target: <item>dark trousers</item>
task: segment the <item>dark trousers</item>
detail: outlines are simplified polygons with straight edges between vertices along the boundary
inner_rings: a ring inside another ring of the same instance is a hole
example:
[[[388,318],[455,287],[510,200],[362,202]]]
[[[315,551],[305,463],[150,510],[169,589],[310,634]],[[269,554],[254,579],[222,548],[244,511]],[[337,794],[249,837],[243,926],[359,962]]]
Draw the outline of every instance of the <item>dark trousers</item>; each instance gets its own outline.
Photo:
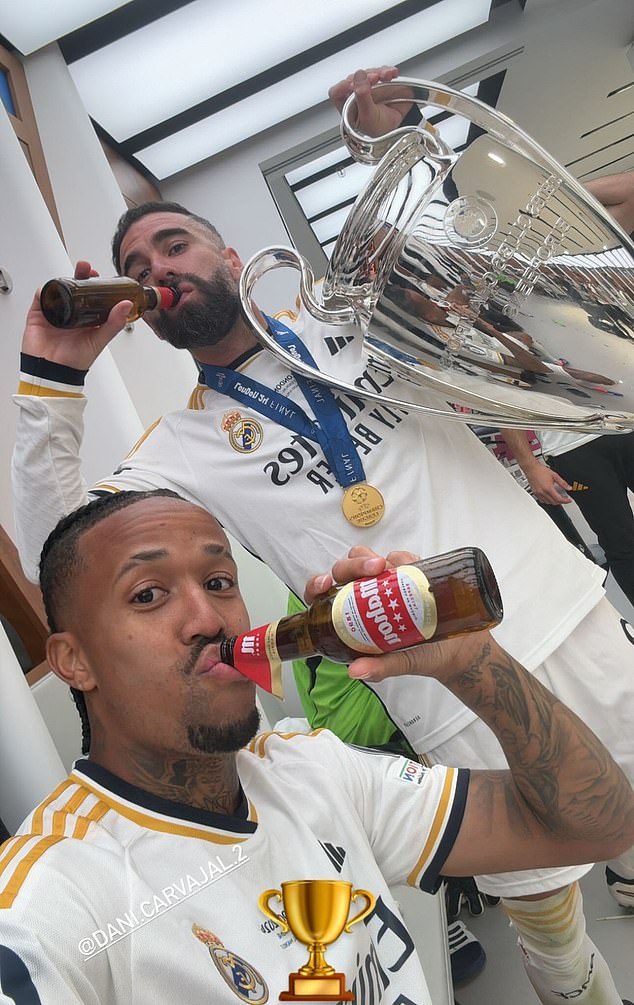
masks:
[[[574,487],[569,493],[592,529],[605,553],[609,568],[617,582],[630,601],[634,605],[634,515],[627,493],[628,488],[634,492],[634,432],[603,435],[574,449],[548,459],[548,465]]]
[[[597,559],[577,528],[567,511],[567,506],[542,503],[537,501],[540,507],[556,525],[571,544],[584,554],[585,557],[597,564]]]

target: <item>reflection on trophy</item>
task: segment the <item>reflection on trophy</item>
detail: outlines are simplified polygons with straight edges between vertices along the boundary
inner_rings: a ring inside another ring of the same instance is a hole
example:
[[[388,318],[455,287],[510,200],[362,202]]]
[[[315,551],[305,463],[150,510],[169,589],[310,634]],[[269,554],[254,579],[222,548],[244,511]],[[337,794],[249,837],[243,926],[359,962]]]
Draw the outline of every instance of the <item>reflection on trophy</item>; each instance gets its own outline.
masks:
[[[377,167],[356,201],[336,242],[319,297],[309,264],[294,249],[275,247],[262,250],[248,262],[241,279],[242,310],[261,342],[291,370],[340,390],[455,421],[521,428],[561,428],[602,434],[634,430],[634,243],[597,201],[561,166],[507,117],[474,98],[437,83],[402,79],[376,87],[389,89],[389,103],[418,106],[424,118],[419,126],[401,127],[378,139],[359,134],[354,127],[354,96],[343,109],[342,136],[354,158]],[[287,265],[300,271],[300,295],[304,308],[326,324],[356,324],[364,334],[364,352],[369,363],[399,378],[394,397],[350,385],[333,373],[319,372],[288,353],[260,323],[252,301],[253,286],[265,272]]]
[[[336,971],[326,961],[324,955],[326,946],[334,942],[344,931],[349,933],[352,925],[360,921],[374,909],[375,897],[365,890],[353,890],[350,883],[338,880],[303,880],[281,883],[282,891],[271,889],[262,893],[259,899],[259,908],[280,926],[284,933],[289,931],[309,948],[308,962],[297,971],[289,974],[289,989],[279,994],[280,1001],[352,1001],[353,995],[345,989],[345,974]],[[365,907],[349,920],[350,903],[360,897],[366,901]],[[272,897],[283,903],[285,919],[275,913],[268,905]]]

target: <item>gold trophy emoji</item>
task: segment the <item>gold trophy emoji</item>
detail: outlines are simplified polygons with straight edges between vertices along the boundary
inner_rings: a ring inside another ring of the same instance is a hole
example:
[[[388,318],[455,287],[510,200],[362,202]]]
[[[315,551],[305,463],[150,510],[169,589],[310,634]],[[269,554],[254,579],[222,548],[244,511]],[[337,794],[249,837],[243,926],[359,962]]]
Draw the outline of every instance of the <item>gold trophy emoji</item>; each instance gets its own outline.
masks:
[[[350,883],[337,880],[302,880],[282,883],[282,892],[276,889],[266,890],[259,898],[259,908],[281,927],[283,933],[289,931],[309,948],[309,960],[298,972],[289,973],[289,989],[280,994],[279,1001],[352,1001],[354,995],[345,989],[345,974],[337,972],[326,962],[324,955],[326,946],[334,942],[344,932],[350,932],[351,926],[365,918],[375,907],[375,897],[365,890],[353,890]],[[360,897],[366,900],[366,906],[349,920],[350,903]],[[269,900],[274,896],[283,903],[286,920],[270,909]]]

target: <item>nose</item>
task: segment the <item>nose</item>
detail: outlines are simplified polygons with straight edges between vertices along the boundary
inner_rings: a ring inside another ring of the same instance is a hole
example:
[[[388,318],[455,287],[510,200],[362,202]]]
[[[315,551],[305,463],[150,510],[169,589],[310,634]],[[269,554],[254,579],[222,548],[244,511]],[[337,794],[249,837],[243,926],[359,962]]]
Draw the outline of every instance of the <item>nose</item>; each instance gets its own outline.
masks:
[[[174,269],[172,261],[168,258],[161,255],[155,255],[150,262],[150,270],[149,274],[145,280],[145,285],[167,286],[171,285],[177,273]]]
[[[182,642],[187,645],[191,645],[201,638],[214,639],[225,634],[226,627],[224,614],[219,608],[219,604],[213,593],[204,589],[200,586],[195,586],[185,592],[182,598],[182,604],[180,634]]]

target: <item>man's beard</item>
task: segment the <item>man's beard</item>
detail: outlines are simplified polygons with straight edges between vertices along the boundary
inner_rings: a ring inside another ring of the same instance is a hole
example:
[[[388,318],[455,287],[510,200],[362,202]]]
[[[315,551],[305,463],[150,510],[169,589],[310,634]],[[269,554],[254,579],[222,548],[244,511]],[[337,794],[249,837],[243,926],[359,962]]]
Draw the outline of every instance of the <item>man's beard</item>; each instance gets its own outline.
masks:
[[[192,350],[215,346],[226,337],[234,325],[239,315],[240,303],[237,288],[228,268],[223,265],[209,281],[191,274],[181,274],[176,279],[176,285],[183,281],[191,283],[200,294],[196,299],[191,298],[175,311],[165,310],[160,311],[153,323],[158,336],[176,348]]]
[[[218,725],[200,724],[196,726],[192,725],[188,726],[188,737],[193,750],[211,754],[236,752],[244,747],[258,732],[260,725],[260,714],[255,704],[243,719],[228,724]]]

